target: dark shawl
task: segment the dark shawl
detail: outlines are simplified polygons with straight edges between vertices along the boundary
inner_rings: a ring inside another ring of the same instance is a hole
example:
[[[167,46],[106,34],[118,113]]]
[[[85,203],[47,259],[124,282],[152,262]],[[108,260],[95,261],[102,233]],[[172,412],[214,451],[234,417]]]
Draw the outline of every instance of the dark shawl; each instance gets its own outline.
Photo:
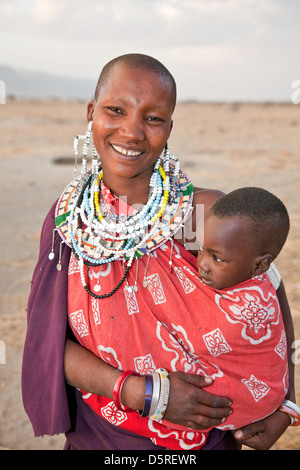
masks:
[[[70,254],[70,248],[63,244],[61,262],[63,268],[60,272],[56,268],[58,260],[60,237],[56,232],[54,249],[55,259],[50,261],[48,257],[52,247],[52,234],[55,227],[54,218],[55,206],[54,204],[43,224],[41,238],[39,258],[33,275],[31,290],[28,302],[28,326],[24,349],[22,373],[22,387],[24,407],[31,421],[35,436],[39,436],[47,434],[52,435],[66,432],[71,427],[68,402],[68,395],[63,370],[64,351],[67,331],[67,290],[68,278],[67,274]]]

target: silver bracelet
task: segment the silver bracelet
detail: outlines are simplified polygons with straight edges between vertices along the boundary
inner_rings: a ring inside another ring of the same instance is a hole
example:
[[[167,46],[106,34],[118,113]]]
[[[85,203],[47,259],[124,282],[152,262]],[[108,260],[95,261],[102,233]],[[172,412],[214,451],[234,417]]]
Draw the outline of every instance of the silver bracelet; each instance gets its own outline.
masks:
[[[152,376],[153,385],[153,389],[152,400],[150,409],[149,414],[149,416],[151,416],[156,413],[155,412],[158,406],[160,394],[160,376],[158,372],[155,372]]]
[[[160,392],[159,401],[157,405],[155,412],[151,415],[148,417],[156,421],[160,421],[163,417],[165,413],[168,404],[170,388],[170,379],[168,371],[165,369],[160,368],[155,371],[159,374],[160,380]]]

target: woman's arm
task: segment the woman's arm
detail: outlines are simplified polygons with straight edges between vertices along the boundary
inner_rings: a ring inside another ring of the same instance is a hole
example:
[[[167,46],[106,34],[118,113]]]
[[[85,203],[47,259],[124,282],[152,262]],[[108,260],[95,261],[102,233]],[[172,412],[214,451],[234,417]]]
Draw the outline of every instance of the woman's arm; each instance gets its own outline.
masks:
[[[170,395],[167,409],[165,415],[165,419],[174,423],[200,430],[219,425],[231,412],[229,399],[213,395],[202,389],[213,383],[210,379],[190,374],[186,374],[179,372],[170,372]],[[64,364],[67,383],[84,391],[107,397],[112,399],[114,385],[121,372],[103,361],[77,343],[67,339],[65,350]],[[143,410],[145,395],[145,380],[141,377],[129,376],[123,384],[121,401],[125,405],[136,410]]]

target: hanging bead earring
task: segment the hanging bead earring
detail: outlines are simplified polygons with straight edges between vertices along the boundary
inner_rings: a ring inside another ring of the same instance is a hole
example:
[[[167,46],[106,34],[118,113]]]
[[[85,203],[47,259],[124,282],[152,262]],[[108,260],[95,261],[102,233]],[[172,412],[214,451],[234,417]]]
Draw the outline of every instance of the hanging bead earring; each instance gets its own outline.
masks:
[[[76,176],[77,170],[77,166],[79,151],[79,140],[84,140],[82,154],[82,163],[81,174],[83,177],[86,175],[87,169],[87,160],[88,152],[92,130],[92,122],[94,121],[89,121],[86,133],[85,135],[78,134],[74,139],[74,148],[75,158],[74,173]],[[95,147],[93,145],[93,152],[94,158],[97,154]]]
[[[93,142],[92,147],[93,158],[92,163],[92,173],[94,173],[98,175],[98,173],[100,162],[100,157],[98,153],[94,144]]]
[[[76,176],[77,172],[77,167],[79,151],[79,140],[81,140],[85,138],[85,135],[84,135],[79,134],[75,136],[74,141],[74,152],[75,156],[74,173],[74,177]]]
[[[82,177],[86,177],[85,176],[87,172],[87,159],[90,141],[92,130],[92,121],[89,121],[85,137],[84,138],[83,148],[82,155],[82,166],[81,171]]]

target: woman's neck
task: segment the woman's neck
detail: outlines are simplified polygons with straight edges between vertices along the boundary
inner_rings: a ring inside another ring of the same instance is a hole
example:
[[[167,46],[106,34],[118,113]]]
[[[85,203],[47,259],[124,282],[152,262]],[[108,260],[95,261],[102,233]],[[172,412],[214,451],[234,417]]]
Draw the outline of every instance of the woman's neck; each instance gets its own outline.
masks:
[[[149,175],[139,175],[135,177],[131,178],[125,178],[113,176],[113,178],[110,178],[103,174],[103,181],[109,188],[112,192],[130,205],[145,204],[149,197],[149,183],[151,174]]]

